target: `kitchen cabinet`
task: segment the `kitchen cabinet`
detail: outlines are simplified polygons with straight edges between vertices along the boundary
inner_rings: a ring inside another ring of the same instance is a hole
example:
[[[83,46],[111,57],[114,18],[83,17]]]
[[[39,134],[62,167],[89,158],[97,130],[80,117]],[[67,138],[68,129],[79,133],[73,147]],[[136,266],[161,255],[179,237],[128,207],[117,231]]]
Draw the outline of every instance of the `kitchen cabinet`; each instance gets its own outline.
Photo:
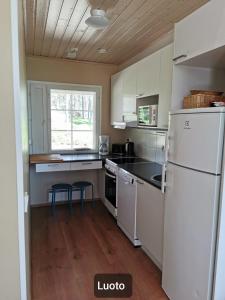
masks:
[[[158,127],[163,128],[169,127],[168,126],[168,113],[170,109],[171,105],[172,83],[172,75],[173,67],[172,60],[173,48],[173,44],[171,44],[161,49],[161,58],[160,71],[159,92],[158,113]]]
[[[137,64],[137,97],[141,97],[155,95],[159,94],[159,89],[160,67],[160,51],[158,51],[143,59],[139,62]]]
[[[71,162],[70,165],[70,170],[84,170],[97,169],[101,169],[102,167],[102,161],[84,161],[82,162]]]
[[[133,121],[137,121],[136,110],[136,66],[132,65],[124,70],[112,76],[111,81],[111,125],[117,126],[121,123],[125,122],[128,124]]]
[[[44,86],[40,83],[36,82],[32,82],[29,86],[29,99],[28,103],[29,115],[29,134],[30,138],[29,139],[30,154],[37,154],[48,153],[48,149],[47,126],[47,101],[46,90]]]
[[[116,125],[119,123],[123,122],[123,107],[122,94],[123,90],[122,72],[121,72],[114,74],[111,78],[111,125],[115,126]]]
[[[164,199],[163,195],[159,189],[139,179],[137,181],[137,237],[140,241],[143,249],[161,270],[162,264],[163,241],[164,211]]]
[[[215,0],[207,3],[203,6],[176,24],[175,24],[174,47],[174,57],[175,63],[179,63],[209,51],[225,45],[225,37],[224,33],[225,29],[225,18],[224,20],[225,11],[224,0]]]
[[[70,164],[69,162],[67,163],[57,163],[41,164],[36,164],[36,171],[37,173],[42,172],[52,172],[69,171],[70,169]]]
[[[125,69],[122,74],[123,82],[123,87],[122,91],[123,97],[123,112],[126,116],[126,114],[131,114],[136,115],[136,74],[137,68],[136,64]]]
[[[172,84],[172,63],[173,43],[167,46],[116,74],[112,76],[111,81],[111,125],[116,126],[120,123],[123,123],[124,127],[123,128],[131,126],[136,128],[137,124],[136,99],[147,96],[157,96],[156,100],[152,97],[151,101],[155,102],[150,104],[158,104],[158,127],[163,128],[168,128],[168,112],[170,108]],[[142,99],[138,100],[142,102]]]
[[[102,161],[84,161],[82,162],[70,162],[48,163],[36,164],[36,172],[50,172],[67,171],[82,170],[101,169],[102,167]]]

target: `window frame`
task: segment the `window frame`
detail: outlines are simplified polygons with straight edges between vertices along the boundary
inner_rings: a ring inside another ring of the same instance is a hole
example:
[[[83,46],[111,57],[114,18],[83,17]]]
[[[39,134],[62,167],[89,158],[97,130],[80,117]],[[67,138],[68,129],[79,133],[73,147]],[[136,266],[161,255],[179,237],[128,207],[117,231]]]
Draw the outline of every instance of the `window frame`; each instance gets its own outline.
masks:
[[[29,85],[33,83],[34,84],[39,84],[44,86],[46,90],[46,98],[47,96],[46,102],[47,108],[46,106],[47,116],[47,143],[48,153],[70,154],[85,153],[97,153],[99,145],[99,135],[101,135],[101,106],[102,90],[102,86],[95,85],[77,84],[62,83],[52,82],[32,81],[28,81]],[[95,140],[95,149],[87,150],[89,149],[84,149],[80,150],[78,149],[64,150],[66,149],[58,150],[52,150],[51,147],[51,103],[50,94],[52,89],[67,90],[83,91],[94,92],[96,93],[96,99],[95,112],[96,110],[95,119],[95,133],[96,131]]]

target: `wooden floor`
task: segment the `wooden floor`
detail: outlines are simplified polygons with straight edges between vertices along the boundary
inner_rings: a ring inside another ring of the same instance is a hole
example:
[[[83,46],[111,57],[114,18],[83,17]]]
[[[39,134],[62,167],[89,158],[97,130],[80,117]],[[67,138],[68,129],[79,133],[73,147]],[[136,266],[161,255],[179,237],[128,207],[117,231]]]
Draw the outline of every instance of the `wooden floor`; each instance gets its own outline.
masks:
[[[53,218],[49,213],[49,208],[32,208],[32,300],[89,300],[96,299],[93,294],[93,278],[96,273],[128,273],[132,274],[133,280],[133,296],[129,299],[140,300],[159,300],[168,299],[160,287],[161,273],[140,248],[134,248],[130,242],[124,235],[117,226],[115,221],[108,213],[102,204],[99,201],[94,209],[87,203],[83,216],[80,212],[79,206],[75,205],[75,211],[73,217],[69,216],[68,208],[64,206],[57,207],[57,215]]]

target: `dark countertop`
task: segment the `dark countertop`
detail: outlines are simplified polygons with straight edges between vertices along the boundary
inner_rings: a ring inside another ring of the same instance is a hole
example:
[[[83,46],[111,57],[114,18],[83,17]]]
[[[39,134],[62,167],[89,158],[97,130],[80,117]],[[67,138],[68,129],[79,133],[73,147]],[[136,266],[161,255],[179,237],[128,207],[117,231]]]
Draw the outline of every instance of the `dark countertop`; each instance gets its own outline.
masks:
[[[54,155],[30,155],[30,164],[45,163],[51,163],[58,162],[56,163],[73,162],[96,161],[103,161],[103,166],[106,158],[118,158],[118,156],[110,154],[105,156],[100,155],[97,153],[90,153],[88,154],[66,154],[56,155],[60,157],[54,157]],[[145,161],[147,162],[129,163],[119,164],[118,166],[123,169],[141,179],[155,186],[160,189],[161,187],[161,183],[156,182],[151,179],[152,175],[162,174],[162,167],[159,163],[151,162]]]
[[[161,187],[161,183],[156,182],[151,179],[151,177],[155,175],[162,174],[162,165],[159,164],[154,162],[143,162],[143,163],[123,164],[119,165],[119,167],[130,173],[143,180],[151,184],[160,189]]]
[[[94,153],[90,154],[72,154],[74,155],[68,154],[62,154],[61,157],[62,157],[64,162],[74,162],[91,161],[95,161],[104,160],[105,158],[105,156],[102,156],[97,153]]]
[[[85,154],[43,154],[37,155],[39,154],[34,155],[30,155],[30,164],[50,163],[55,163],[74,162],[94,161],[98,161],[102,160],[104,164],[106,158],[111,158],[116,156],[110,154],[104,156],[97,153],[87,153]]]

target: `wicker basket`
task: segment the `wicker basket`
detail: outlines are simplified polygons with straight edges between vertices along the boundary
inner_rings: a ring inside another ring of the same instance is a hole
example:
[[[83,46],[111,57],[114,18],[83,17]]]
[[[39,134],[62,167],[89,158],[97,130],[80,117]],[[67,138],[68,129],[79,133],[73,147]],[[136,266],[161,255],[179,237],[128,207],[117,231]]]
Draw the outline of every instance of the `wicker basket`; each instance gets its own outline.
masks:
[[[223,96],[212,95],[202,94],[194,94],[196,95],[192,95],[184,97],[183,104],[184,109],[193,108],[210,107],[212,101],[213,102],[225,102],[225,97]]]

